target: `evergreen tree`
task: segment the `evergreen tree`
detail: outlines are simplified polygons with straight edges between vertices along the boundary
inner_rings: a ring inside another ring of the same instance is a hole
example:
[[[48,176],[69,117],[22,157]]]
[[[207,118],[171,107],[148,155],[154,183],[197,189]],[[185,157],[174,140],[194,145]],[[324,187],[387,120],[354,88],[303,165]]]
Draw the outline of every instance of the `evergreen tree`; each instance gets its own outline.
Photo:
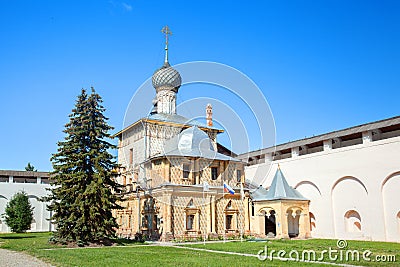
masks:
[[[31,228],[31,224],[33,219],[33,208],[30,203],[29,199],[26,193],[23,191],[15,194],[7,204],[5,210],[5,214],[4,216],[6,224],[10,227],[12,232],[22,233]]]
[[[26,171],[32,171],[37,172],[37,171],[33,165],[29,162],[28,162],[27,166],[25,168]]]
[[[119,185],[113,181],[113,171],[117,166],[114,156],[107,151],[116,147],[105,140],[111,137],[108,131],[114,129],[106,123],[108,119],[103,114],[105,110],[102,104],[102,100],[92,87],[92,93],[88,96],[84,88],[76,101],[75,107],[69,117],[70,121],[65,126],[65,140],[58,143],[58,152],[51,157],[54,170],[51,177],[53,186],[50,190],[51,194],[43,200],[50,201],[49,210],[54,212],[51,220],[56,224],[55,241],[97,242],[113,237],[118,226],[115,219],[112,215],[112,209],[120,208],[116,203],[120,198],[114,193],[119,190]]]

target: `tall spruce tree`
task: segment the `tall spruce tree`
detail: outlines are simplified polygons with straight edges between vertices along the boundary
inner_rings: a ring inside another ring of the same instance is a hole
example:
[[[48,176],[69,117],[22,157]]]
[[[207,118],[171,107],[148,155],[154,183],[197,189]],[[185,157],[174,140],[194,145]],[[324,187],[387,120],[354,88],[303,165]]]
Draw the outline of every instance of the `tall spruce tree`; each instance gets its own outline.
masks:
[[[117,148],[106,140],[111,137],[108,131],[114,129],[106,123],[108,119],[103,114],[105,109],[102,105],[102,99],[93,89],[89,96],[83,88],[76,102],[75,107],[69,116],[70,120],[65,126],[65,140],[58,143],[58,152],[51,157],[54,170],[51,183],[55,186],[50,189],[51,193],[45,200],[50,201],[49,210],[53,212],[51,219],[56,225],[56,230],[53,240],[62,242],[66,241],[89,242],[100,242],[115,235],[115,230],[118,226],[115,219],[112,215],[112,209],[119,209],[117,202],[120,198],[114,193],[120,189],[118,184],[113,181],[113,170],[117,167],[114,156],[110,154],[108,150]]]

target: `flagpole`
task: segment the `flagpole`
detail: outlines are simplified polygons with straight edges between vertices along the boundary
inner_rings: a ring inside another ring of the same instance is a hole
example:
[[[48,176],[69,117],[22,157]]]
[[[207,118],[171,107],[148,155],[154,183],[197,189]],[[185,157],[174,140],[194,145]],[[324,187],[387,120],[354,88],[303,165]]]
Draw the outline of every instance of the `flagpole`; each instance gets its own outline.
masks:
[[[203,216],[206,216],[205,211],[206,210],[205,207],[205,196],[204,198],[205,185],[203,181]],[[204,231],[204,245],[206,245],[206,224],[205,222]],[[204,220],[202,221],[207,222],[207,220]]]
[[[242,177],[241,180],[241,184],[240,182],[241,188],[241,192],[240,192],[241,194],[240,199],[241,197],[241,202],[242,212],[241,212],[243,220],[241,220],[241,242],[243,242],[243,235],[244,231],[245,219],[244,212],[245,214],[244,202],[243,202],[245,198],[244,195],[244,185]]]
[[[224,199],[225,195],[225,191],[224,178],[224,176],[222,180],[223,182],[222,188],[223,192],[223,207],[222,205],[223,210],[224,224],[223,230],[224,229],[223,235],[224,239],[224,244],[226,241],[226,216],[224,208],[225,206],[225,200],[224,202],[225,198]]]

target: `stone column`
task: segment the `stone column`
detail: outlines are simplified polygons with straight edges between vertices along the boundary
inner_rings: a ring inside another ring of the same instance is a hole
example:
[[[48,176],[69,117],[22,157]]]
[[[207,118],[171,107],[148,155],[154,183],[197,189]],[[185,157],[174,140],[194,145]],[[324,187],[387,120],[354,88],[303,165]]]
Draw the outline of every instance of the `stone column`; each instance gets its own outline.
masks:
[[[172,195],[167,195],[167,205],[166,203],[167,209],[167,215],[165,219],[166,219],[165,224],[166,224],[166,228],[165,230],[167,235],[172,235]]]
[[[306,217],[304,213],[302,211],[299,216],[299,233],[298,237],[302,239],[304,239],[306,236],[305,222],[304,219]]]
[[[277,217],[281,218],[280,219],[280,230],[277,226],[277,237],[280,238],[289,238],[288,231],[288,216],[291,216],[291,214],[285,213],[287,212],[282,209],[284,208],[281,208]],[[278,228],[279,230],[279,235],[281,236],[278,236]]]

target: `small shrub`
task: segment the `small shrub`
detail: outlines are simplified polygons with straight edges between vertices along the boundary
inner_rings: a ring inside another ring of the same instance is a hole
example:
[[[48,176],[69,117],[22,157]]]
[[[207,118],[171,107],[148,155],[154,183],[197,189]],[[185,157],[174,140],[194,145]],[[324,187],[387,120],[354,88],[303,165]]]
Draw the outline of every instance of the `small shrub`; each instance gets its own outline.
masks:
[[[7,204],[5,210],[5,214],[4,216],[6,224],[10,227],[12,232],[20,233],[25,232],[31,228],[31,224],[33,219],[33,208],[30,203],[27,194],[23,191],[22,191],[15,194]]]
[[[137,242],[144,243],[145,241],[144,237],[143,239],[143,234],[138,232],[137,232],[134,237],[134,240]]]

